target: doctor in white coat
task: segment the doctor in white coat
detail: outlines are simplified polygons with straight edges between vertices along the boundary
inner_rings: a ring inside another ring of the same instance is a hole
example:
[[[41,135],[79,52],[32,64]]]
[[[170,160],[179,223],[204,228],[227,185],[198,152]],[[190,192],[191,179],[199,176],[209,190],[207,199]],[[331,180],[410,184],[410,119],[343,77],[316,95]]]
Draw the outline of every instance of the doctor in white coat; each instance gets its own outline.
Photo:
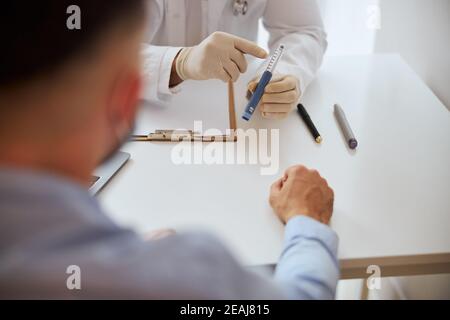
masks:
[[[150,24],[147,37],[148,41],[142,50],[144,66],[144,83],[143,98],[150,100],[166,100],[179,91],[181,82],[190,79],[197,80],[216,79],[236,81],[240,74],[246,71],[247,63],[245,56],[248,54],[260,58],[266,58],[266,52],[255,44],[258,30],[258,21],[261,17],[263,24],[269,33],[269,47],[272,52],[279,44],[285,44],[286,50],[277,67],[277,74],[266,88],[259,107],[264,117],[277,119],[286,117],[295,106],[301,95],[313,78],[321,63],[327,45],[326,38],[319,10],[315,0],[149,0]],[[247,85],[252,92],[256,86],[258,79],[256,78]]]

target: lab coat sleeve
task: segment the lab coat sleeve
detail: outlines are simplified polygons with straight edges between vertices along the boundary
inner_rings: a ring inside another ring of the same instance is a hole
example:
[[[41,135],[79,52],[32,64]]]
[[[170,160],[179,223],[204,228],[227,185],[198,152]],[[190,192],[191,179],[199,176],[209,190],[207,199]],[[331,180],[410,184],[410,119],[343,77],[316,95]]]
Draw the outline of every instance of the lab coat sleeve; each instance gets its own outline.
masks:
[[[279,0],[268,0],[263,17],[263,24],[269,33],[269,47],[272,53],[280,44],[284,44],[286,48],[283,56],[276,69],[276,73],[285,74],[290,74],[296,76],[299,80],[300,89],[302,94],[314,77],[322,62],[323,56],[327,47],[326,35],[318,6],[315,0],[292,0],[280,2]]]
[[[156,46],[147,44],[143,44],[141,49],[142,67],[143,86],[142,91],[141,98],[150,101],[165,101],[172,95],[176,93],[180,90],[179,86],[169,88],[170,75],[171,71],[172,63],[178,53],[182,47]]]

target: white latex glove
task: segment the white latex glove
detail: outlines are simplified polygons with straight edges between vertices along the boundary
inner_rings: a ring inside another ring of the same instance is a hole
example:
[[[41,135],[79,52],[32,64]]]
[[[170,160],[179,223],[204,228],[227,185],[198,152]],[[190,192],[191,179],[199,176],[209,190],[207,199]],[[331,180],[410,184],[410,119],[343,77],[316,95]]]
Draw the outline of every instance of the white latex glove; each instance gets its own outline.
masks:
[[[273,119],[281,119],[286,117],[296,106],[301,94],[300,91],[299,80],[295,77],[291,75],[274,75],[273,77],[267,86],[258,106],[258,108],[264,118]],[[248,90],[253,93],[259,81],[259,76],[248,83]]]
[[[176,71],[179,77],[183,80],[191,79],[196,80],[219,79],[225,82],[237,80],[240,74],[245,72],[247,68],[247,63],[244,54],[248,54],[260,58],[267,58],[267,52],[254,43],[245,39],[223,32],[214,32],[197,46],[184,48],[181,50],[176,59]]]

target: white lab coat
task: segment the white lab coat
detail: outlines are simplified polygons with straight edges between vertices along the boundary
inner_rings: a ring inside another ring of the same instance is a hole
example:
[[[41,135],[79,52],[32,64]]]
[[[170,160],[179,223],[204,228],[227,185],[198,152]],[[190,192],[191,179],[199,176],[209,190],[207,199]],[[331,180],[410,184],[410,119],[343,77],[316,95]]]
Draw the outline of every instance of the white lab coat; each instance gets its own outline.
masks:
[[[292,74],[299,79],[301,92],[303,92],[314,76],[322,61],[323,55],[327,47],[326,36],[318,7],[315,0],[248,0],[248,12],[244,15],[234,15],[232,9],[234,0],[202,0],[202,34],[203,38],[216,31],[221,31],[230,33],[253,41],[257,41],[258,21],[262,17],[263,24],[269,33],[269,48],[272,52],[281,42],[285,45],[286,49],[282,59],[277,66],[277,72],[283,74]],[[149,22],[147,41],[142,50],[144,83],[143,90],[143,99],[157,101],[166,100],[181,88],[169,88],[169,81],[172,62],[181,47],[185,46],[186,9],[184,0],[149,0]],[[159,43],[153,38],[160,28],[169,28],[166,43]]]

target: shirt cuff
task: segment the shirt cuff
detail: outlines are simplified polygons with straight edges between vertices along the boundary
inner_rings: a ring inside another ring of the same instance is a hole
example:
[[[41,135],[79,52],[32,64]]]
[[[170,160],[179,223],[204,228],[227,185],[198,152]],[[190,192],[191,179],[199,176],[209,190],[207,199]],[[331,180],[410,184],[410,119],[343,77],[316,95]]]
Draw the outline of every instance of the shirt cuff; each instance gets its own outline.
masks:
[[[162,94],[170,95],[178,93],[180,90],[180,85],[171,88],[169,87],[172,64],[176,56],[183,47],[169,47],[164,54],[161,66],[158,87],[158,92]]]
[[[285,246],[287,246],[300,238],[316,239],[325,245],[330,252],[336,257],[337,255],[338,243],[338,239],[337,235],[330,227],[311,218],[306,216],[296,216],[288,221],[285,228]]]

